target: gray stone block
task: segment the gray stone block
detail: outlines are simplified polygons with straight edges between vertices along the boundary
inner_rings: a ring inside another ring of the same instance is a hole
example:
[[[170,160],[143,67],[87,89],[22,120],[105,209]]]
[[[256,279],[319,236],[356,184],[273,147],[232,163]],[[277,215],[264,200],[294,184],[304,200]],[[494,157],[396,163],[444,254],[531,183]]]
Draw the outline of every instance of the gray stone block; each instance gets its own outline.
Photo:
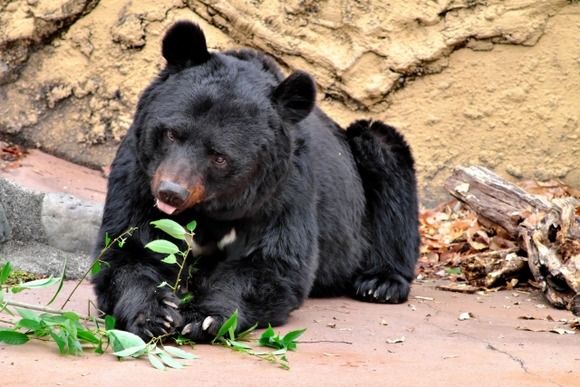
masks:
[[[41,221],[46,233],[48,244],[65,251],[72,252],[79,252],[92,253],[97,237],[102,215],[102,205],[81,200],[71,195],[62,193],[47,193],[44,197],[41,215]]]
[[[10,235],[10,225],[6,217],[4,210],[4,208],[0,202],[0,243],[3,243],[7,241]]]
[[[3,206],[5,215],[11,229],[11,233],[10,238],[27,241],[32,241],[46,243],[47,239],[43,228],[40,222],[44,193],[36,192],[20,186],[10,181],[0,178],[0,202]]]
[[[65,252],[61,250],[43,243],[31,242],[25,242],[17,240],[10,240],[0,246],[0,264],[8,260],[13,268],[40,275],[51,275],[57,277],[61,275],[66,264],[66,279],[79,279],[89,268],[92,260],[89,254]],[[47,292],[55,291],[51,287]]]
[[[67,265],[67,279],[79,278],[90,266],[93,247],[96,241],[102,215],[102,204],[83,201],[71,195],[62,193],[43,193],[30,190],[0,177],[0,241],[4,241],[0,246],[0,262],[10,261],[14,268],[38,274],[60,275],[66,261]]]

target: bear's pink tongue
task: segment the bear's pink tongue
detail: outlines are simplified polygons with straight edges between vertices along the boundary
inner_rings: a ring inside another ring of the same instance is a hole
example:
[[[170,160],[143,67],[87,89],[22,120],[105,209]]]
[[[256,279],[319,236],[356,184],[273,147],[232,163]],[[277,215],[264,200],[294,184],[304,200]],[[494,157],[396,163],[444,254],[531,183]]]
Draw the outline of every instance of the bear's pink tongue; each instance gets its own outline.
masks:
[[[159,210],[170,215],[174,213],[176,211],[176,207],[174,207],[161,201],[157,199],[156,202],[156,204]]]

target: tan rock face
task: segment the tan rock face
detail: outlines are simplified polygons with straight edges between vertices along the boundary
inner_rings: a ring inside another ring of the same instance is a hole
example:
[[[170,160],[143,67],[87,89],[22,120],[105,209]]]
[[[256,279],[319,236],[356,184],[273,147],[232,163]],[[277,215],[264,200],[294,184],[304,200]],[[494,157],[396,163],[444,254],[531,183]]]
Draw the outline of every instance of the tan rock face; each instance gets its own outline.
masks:
[[[544,179],[559,178],[580,188],[580,35],[580,6],[576,1],[486,0],[385,2],[381,0],[351,1],[326,0],[258,1],[242,0],[158,1],[23,0],[0,4],[0,95],[0,132],[12,134],[70,160],[95,166],[110,164],[118,143],[129,126],[138,96],[163,64],[159,44],[163,32],[173,21],[186,18],[199,22],[205,30],[212,49],[249,46],[271,53],[286,70],[304,69],[317,77],[321,106],[343,126],[358,118],[382,119],[401,129],[414,149],[423,201],[428,204],[445,197],[441,183],[455,165],[481,164],[507,177]]]

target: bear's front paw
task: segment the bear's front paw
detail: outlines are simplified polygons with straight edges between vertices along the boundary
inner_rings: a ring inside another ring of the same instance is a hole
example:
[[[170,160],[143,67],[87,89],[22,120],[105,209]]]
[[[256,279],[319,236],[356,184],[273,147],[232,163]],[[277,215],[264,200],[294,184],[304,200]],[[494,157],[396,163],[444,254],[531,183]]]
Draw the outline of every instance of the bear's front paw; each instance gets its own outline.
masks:
[[[134,317],[128,320],[126,326],[126,330],[139,336],[145,340],[149,340],[153,337],[174,333],[182,323],[182,318],[178,309],[180,301],[178,297],[170,292],[155,292],[153,299],[140,305],[132,305],[131,307],[134,311]]]
[[[367,274],[361,274],[354,280],[354,286],[355,298],[368,302],[383,303],[393,303],[393,304],[405,302],[408,298],[410,290],[410,283],[398,274],[384,274],[380,275],[376,274],[371,275]]]

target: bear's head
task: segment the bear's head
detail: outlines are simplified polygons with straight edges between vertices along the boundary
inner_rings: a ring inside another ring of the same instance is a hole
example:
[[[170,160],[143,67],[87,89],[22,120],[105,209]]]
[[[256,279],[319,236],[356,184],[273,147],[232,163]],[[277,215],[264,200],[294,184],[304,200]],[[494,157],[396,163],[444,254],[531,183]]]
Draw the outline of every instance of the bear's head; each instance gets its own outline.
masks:
[[[156,80],[143,92],[138,105],[133,126],[136,136],[136,149],[140,163],[150,181],[150,188],[159,210],[168,214],[176,214],[192,207],[224,219],[233,219],[251,214],[264,206],[287,176],[292,161],[294,129],[311,113],[315,103],[315,83],[307,73],[297,71],[284,79],[272,60],[259,53],[248,50],[233,51],[222,53],[208,51],[203,31],[194,23],[183,21],[175,24],[169,29],[163,40],[162,53],[168,64]]]

